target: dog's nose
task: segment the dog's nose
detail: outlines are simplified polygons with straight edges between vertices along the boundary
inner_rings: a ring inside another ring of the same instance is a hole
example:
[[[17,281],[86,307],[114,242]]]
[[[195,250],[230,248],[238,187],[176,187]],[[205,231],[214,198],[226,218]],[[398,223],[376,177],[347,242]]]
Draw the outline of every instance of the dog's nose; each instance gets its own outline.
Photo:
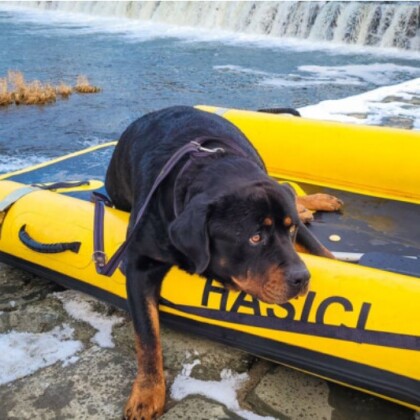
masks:
[[[288,281],[291,286],[296,289],[300,289],[308,284],[310,278],[310,274],[308,270],[306,269],[302,269],[294,271],[288,273]]]

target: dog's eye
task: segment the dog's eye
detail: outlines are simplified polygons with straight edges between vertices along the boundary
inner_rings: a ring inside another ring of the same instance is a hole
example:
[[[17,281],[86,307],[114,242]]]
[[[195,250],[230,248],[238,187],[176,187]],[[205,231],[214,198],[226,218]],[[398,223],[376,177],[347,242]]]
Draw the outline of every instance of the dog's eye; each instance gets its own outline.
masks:
[[[259,233],[255,233],[257,234],[252,235],[249,239],[250,244],[253,245],[258,245],[262,240],[262,235]]]

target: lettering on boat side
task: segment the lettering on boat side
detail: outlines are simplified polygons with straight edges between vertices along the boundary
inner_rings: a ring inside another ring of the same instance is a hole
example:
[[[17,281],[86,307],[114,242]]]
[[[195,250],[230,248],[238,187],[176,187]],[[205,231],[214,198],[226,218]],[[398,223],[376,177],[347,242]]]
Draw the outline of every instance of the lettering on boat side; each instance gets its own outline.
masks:
[[[243,292],[239,293],[234,302],[228,305],[229,290],[225,288],[211,279],[207,279],[203,291],[201,305],[208,308],[211,300],[213,309],[231,313],[241,313],[245,310],[247,314],[262,317],[267,317],[280,319],[284,321],[328,325],[333,325],[341,327],[354,328],[360,330],[365,330],[372,304],[368,302],[363,302],[357,306],[352,303],[348,298],[340,296],[330,296],[319,301],[316,291],[310,291],[304,298],[303,306],[299,309],[292,301],[284,304],[274,305],[267,305],[262,303],[257,299]],[[350,313],[352,317],[346,316],[347,323],[343,323],[337,318],[333,324],[327,321],[329,311],[334,307],[336,313],[343,314]]]
[[[231,325],[249,327],[262,328],[252,333],[267,339],[277,340],[274,335],[270,338],[270,330],[274,332],[287,332],[311,336],[327,338],[363,344],[420,351],[420,336],[372,329],[368,323],[373,303],[361,301],[356,302],[342,296],[322,296],[319,292],[311,291],[303,298],[290,301],[284,304],[266,304],[243,292],[233,295],[219,283],[211,279],[206,279],[203,283],[200,306],[175,303],[161,297],[160,303],[164,307],[172,308],[187,317],[198,317],[208,323],[212,321],[220,321],[224,323],[220,328],[229,329]],[[247,334],[246,329],[240,333]]]
[[[420,336],[372,329],[368,323],[372,307],[372,303],[361,301],[356,302],[342,296],[321,296],[319,292],[311,291],[303,298],[282,304],[266,304],[243,292],[233,295],[219,283],[211,279],[206,279],[203,283],[200,306],[175,303],[161,297],[160,302],[163,307],[172,308],[187,317],[198,317],[208,323],[215,321],[224,322],[223,326],[217,326],[222,329],[229,329],[231,325],[249,327],[262,328],[252,333],[267,339],[277,340],[276,336],[271,337],[268,331],[279,332],[287,332],[311,336],[328,338],[362,344],[367,344],[379,346],[420,351]],[[247,335],[246,329],[240,332]]]

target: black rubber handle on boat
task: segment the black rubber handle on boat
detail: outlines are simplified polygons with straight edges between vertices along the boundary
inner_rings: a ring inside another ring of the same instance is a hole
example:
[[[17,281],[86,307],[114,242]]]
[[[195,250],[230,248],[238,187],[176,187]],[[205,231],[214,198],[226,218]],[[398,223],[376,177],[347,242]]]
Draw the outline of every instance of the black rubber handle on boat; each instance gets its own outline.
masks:
[[[293,108],[268,108],[266,109],[258,109],[258,113],[259,112],[274,114],[290,114],[297,117],[301,117],[301,116],[300,112]]]
[[[36,187],[42,189],[53,191],[59,189],[68,189],[77,187],[81,186],[90,185],[90,182],[86,180],[82,181],[76,181],[60,182],[56,182],[51,184],[47,184],[41,183],[32,184],[33,187]]]
[[[39,242],[31,238],[25,229],[27,225],[23,225],[19,231],[19,238],[22,243],[30,249],[37,252],[50,254],[53,253],[59,253],[67,251],[67,250],[76,253],[80,250],[81,242],[74,242],[52,243],[48,244]]]

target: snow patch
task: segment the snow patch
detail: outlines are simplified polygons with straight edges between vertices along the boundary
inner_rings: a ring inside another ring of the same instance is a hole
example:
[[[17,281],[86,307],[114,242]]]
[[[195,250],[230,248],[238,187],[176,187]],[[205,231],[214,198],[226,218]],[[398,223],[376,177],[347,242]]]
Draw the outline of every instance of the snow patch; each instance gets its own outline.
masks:
[[[104,348],[113,348],[115,345],[112,339],[112,332],[113,326],[123,322],[124,318],[113,315],[104,315],[95,311],[93,308],[93,303],[100,303],[92,298],[91,298],[76,291],[70,290],[62,292],[54,293],[54,296],[60,300],[63,304],[63,307],[72,318],[85,322],[91,325],[97,332],[92,339],[93,342]]]
[[[337,100],[331,100],[323,101],[315,105],[307,106],[299,109],[303,117],[315,119],[338,121],[358,124],[377,125],[383,125],[383,119],[398,117],[413,119],[413,129],[419,129],[420,125],[420,114],[418,105],[410,105],[407,101],[420,97],[420,77],[397,85],[381,87],[365,93]],[[392,100],[384,102],[385,98],[391,98]],[[350,115],[357,113],[358,117]]]
[[[42,368],[52,365],[58,361],[62,361],[64,366],[75,361],[75,354],[79,352],[83,349],[83,344],[77,340],[72,340],[74,330],[69,325],[65,324],[62,326],[56,327],[49,332],[43,333],[36,333],[18,332],[14,331],[0,335],[0,385],[2,385],[31,374]]]
[[[250,420],[272,419],[272,417],[267,417],[261,416],[241,408],[237,399],[237,391],[248,378],[248,373],[239,374],[227,369],[221,370],[221,381],[205,381],[193,378],[190,376],[194,366],[200,364],[200,360],[196,359],[191,363],[184,364],[182,371],[175,379],[171,388],[171,397],[176,400],[181,400],[190,395],[201,395],[205,397],[218,402],[224,405],[231,411],[243,418]]]

